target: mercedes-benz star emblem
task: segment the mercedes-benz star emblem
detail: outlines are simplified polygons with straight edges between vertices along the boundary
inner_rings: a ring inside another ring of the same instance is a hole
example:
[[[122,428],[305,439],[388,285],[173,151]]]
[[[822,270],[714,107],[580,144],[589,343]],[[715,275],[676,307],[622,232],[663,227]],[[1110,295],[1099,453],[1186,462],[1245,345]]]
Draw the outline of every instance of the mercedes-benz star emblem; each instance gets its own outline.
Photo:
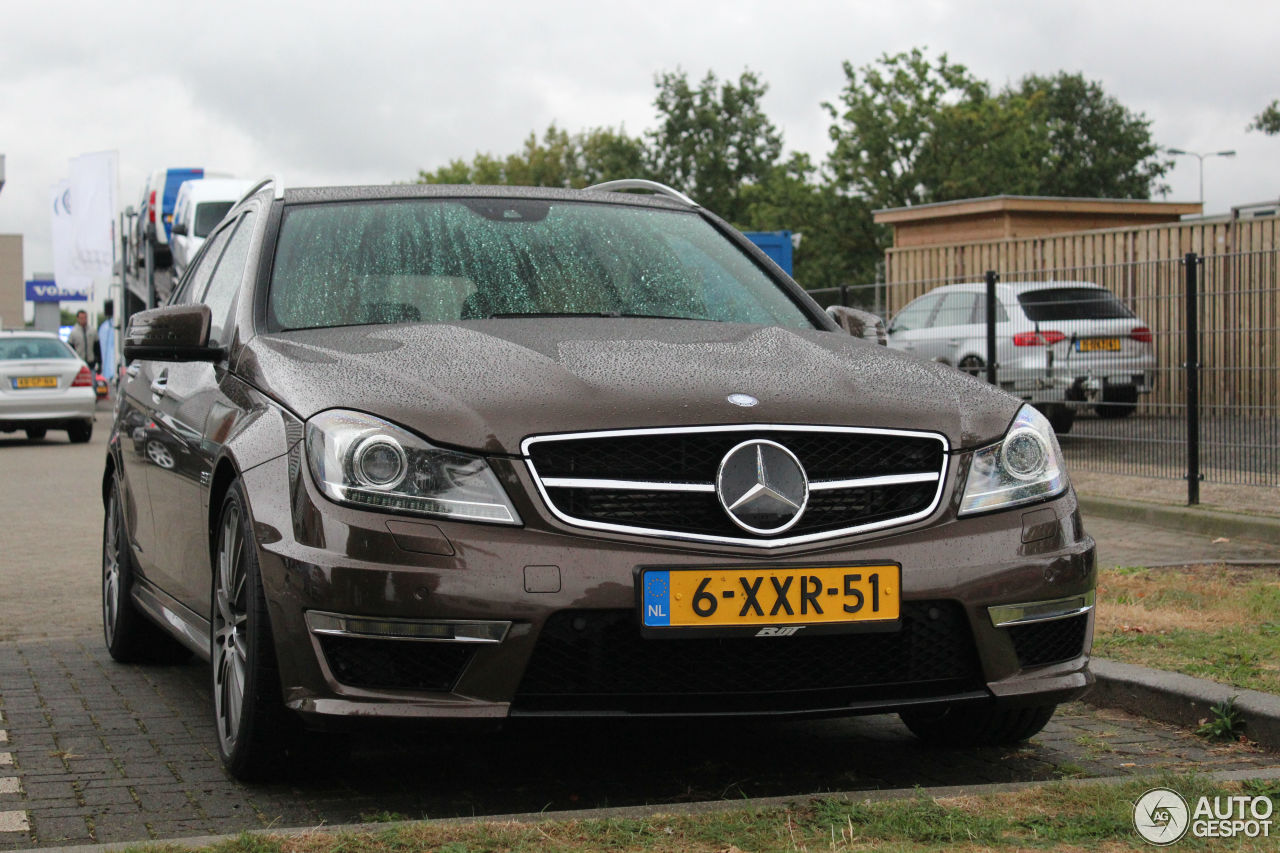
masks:
[[[790,529],[800,518],[807,504],[809,489],[808,479],[802,465],[794,454],[782,445],[768,440],[758,439],[741,443],[726,453],[720,464],[716,482],[717,497],[732,521],[741,528],[756,535],[774,535]]]

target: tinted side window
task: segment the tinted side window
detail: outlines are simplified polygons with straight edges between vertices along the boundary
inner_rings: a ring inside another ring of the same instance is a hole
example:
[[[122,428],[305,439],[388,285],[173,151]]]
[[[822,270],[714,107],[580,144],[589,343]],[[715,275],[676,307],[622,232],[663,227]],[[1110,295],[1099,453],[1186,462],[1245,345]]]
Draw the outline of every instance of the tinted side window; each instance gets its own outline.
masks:
[[[224,229],[206,245],[197,262],[190,265],[187,272],[173,293],[168,304],[188,304],[199,301],[198,297],[206,288],[230,233],[232,229]]]
[[[928,294],[907,305],[892,321],[892,327],[895,332],[915,330],[925,327],[941,294]]]
[[[944,295],[943,299],[934,318],[930,325],[934,327],[945,327],[969,324],[977,295],[972,292],[952,292]]]
[[[210,307],[212,318],[210,336],[210,343],[227,344],[231,338],[228,327],[231,317],[231,310],[242,280],[253,230],[254,213],[248,212],[240,219],[218,263],[208,287],[201,301]]]
[[[970,322],[982,324],[986,324],[986,293],[979,292],[975,294],[976,298],[974,306],[974,313]],[[1007,322],[1009,317],[1002,303],[997,298],[995,308],[996,322]]]

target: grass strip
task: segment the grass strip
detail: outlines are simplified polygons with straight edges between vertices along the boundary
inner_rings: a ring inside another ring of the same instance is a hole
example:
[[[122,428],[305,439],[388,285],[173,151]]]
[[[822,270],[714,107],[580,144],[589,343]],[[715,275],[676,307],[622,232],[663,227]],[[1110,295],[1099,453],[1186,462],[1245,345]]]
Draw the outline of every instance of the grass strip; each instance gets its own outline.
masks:
[[[1274,569],[1219,566],[1202,566],[1185,569],[1116,569],[1099,572],[1095,656],[1202,677],[1232,686],[1280,694],[1280,574]]]
[[[1132,828],[1133,803],[1152,786],[1169,787],[1194,804],[1197,797],[1268,794],[1275,800],[1280,791],[1278,783],[1216,783],[1206,776],[1164,776],[1132,780],[1118,785],[1053,783],[1015,792],[965,797],[933,798],[922,791],[907,799],[871,800],[827,798],[787,807],[754,808],[693,814],[664,814],[632,819],[548,820],[533,822],[410,823],[358,831],[312,832],[295,835],[248,833],[203,849],[217,853],[399,853],[404,850],[461,853],[540,851],[615,851],[705,851],[709,853],[751,853],[755,851],[971,851],[1028,849],[1129,851],[1151,849]],[[1190,850],[1275,850],[1276,838],[1200,840],[1187,835],[1177,847]],[[187,849],[171,845],[151,845],[128,849],[155,853]]]

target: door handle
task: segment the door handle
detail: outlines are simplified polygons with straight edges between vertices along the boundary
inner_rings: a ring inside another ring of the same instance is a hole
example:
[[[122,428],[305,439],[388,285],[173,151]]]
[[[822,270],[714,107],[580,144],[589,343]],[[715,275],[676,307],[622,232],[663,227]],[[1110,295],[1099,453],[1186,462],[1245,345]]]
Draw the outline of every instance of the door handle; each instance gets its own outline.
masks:
[[[164,397],[167,391],[167,370],[164,370],[151,382],[150,389],[154,397],[159,398]]]
[[[140,365],[138,362],[134,362],[126,368],[126,375],[130,378],[135,378],[140,371]]]

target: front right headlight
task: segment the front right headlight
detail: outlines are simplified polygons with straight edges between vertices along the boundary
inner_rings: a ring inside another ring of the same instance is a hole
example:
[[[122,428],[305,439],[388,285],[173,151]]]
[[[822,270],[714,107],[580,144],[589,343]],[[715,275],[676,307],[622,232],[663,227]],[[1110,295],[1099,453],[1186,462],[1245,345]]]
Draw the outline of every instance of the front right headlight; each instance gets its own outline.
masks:
[[[974,452],[959,510],[960,515],[999,510],[1056,496],[1066,490],[1068,483],[1063,457],[1052,427],[1043,414],[1028,404],[1020,410],[1003,439],[999,442]]]
[[[306,424],[305,441],[309,467],[319,489],[333,501],[368,508],[463,520],[519,525],[520,518],[495,475],[482,457],[437,447],[396,425],[364,413],[346,410],[329,410],[313,416]]]

